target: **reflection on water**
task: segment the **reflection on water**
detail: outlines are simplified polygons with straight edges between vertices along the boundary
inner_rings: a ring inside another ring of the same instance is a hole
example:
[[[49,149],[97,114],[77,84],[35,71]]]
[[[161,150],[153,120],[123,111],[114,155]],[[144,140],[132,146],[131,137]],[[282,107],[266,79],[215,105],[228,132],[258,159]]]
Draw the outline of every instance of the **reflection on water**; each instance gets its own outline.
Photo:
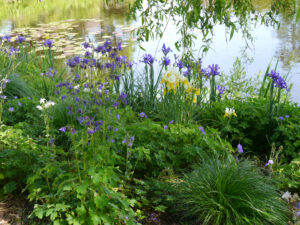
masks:
[[[81,49],[79,44],[85,40],[94,42],[95,45],[101,43],[106,39],[110,39],[116,42],[122,40],[127,47],[125,50],[126,54],[136,59],[143,54],[136,46],[131,32],[137,24],[131,21],[127,21],[125,13],[128,3],[132,0],[128,0],[123,3],[112,3],[111,7],[106,7],[103,0],[44,0],[40,2],[36,0],[29,0],[16,4],[7,4],[5,0],[0,0],[0,33],[5,34],[12,32],[14,36],[20,33],[25,33],[33,39],[41,42],[48,33],[51,38],[56,38],[57,56],[66,57],[72,54],[80,53]],[[254,48],[248,51],[249,56],[254,58],[253,63],[247,66],[247,72],[249,76],[256,75],[260,70],[264,71],[272,58],[280,58],[279,71],[282,75],[291,70],[291,82],[295,83],[292,92],[293,99],[300,103],[300,23],[296,23],[295,19],[285,20],[280,17],[281,27],[279,30],[262,26],[258,26],[253,30],[254,42]],[[206,65],[213,63],[218,63],[225,72],[229,72],[236,57],[241,55],[240,50],[244,45],[244,41],[240,35],[235,35],[232,41],[227,43],[224,35],[226,30],[221,26],[215,26],[215,32],[214,43],[211,50],[203,60]],[[160,45],[164,42],[171,46],[178,38],[176,31],[171,25],[161,41]],[[255,0],[255,6],[257,10],[264,11],[270,6],[271,0]],[[153,41],[143,44],[147,51],[155,53],[156,47],[159,41]],[[198,43],[196,47],[200,47],[201,43]]]
[[[113,3],[108,8],[102,0],[80,0],[75,1],[63,0],[45,0],[41,2],[34,0],[29,0],[11,4],[5,3],[0,9],[0,34],[9,34],[13,36],[12,40],[16,39],[17,35],[22,34],[26,36],[26,40],[31,40],[39,46],[41,46],[47,36],[53,39],[56,53],[56,58],[64,58],[76,54],[82,54],[81,42],[90,41],[97,45],[109,39],[115,42],[122,40],[125,48],[125,54],[129,56],[134,49],[133,45],[134,41],[131,34],[134,28],[126,19],[125,11],[129,1],[122,3]],[[36,49],[41,52],[42,47]]]

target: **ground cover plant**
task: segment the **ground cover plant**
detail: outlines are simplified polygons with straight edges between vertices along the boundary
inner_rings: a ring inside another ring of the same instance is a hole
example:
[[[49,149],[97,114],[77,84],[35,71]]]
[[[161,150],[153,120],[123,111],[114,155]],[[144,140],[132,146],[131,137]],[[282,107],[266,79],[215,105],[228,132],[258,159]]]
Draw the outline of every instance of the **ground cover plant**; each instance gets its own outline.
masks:
[[[154,215],[178,215],[173,205],[179,209],[187,208],[186,216],[177,219],[178,223],[201,224],[254,224],[283,224],[287,221],[297,222],[297,216],[292,218],[292,210],[297,212],[297,205],[288,198],[289,206],[280,198],[285,191],[299,192],[299,159],[299,106],[288,101],[288,85],[275,69],[268,68],[260,89],[250,89],[245,97],[235,96],[233,87],[226,86],[219,65],[213,64],[205,66],[199,58],[184,57],[171,62],[172,49],[164,44],[161,50],[161,58],[157,59],[146,53],[137,64],[141,64],[144,69],[143,74],[136,74],[135,62],[122,55],[122,43],[108,40],[100,45],[84,42],[81,47],[85,54],[71,57],[63,64],[54,58],[52,48],[56,45],[52,39],[45,39],[42,46],[26,41],[26,36],[19,36],[13,43],[10,36],[4,36],[1,43],[0,128],[0,171],[1,195],[24,193],[34,206],[30,218],[39,220],[38,224],[140,224],[148,220],[159,221]],[[37,47],[42,47],[44,53],[39,55],[33,50]],[[279,181],[269,183],[270,177],[280,177]],[[250,163],[247,157],[256,158],[256,164]],[[208,179],[210,184],[201,189]],[[242,200],[239,204],[235,204],[236,199]],[[198,188],[199,193],[189,187]],[[236,190],[243,185],[243,191]],[[154,67],[159,64],[158,72]],[[189,202],[188,198],[196,200]]]

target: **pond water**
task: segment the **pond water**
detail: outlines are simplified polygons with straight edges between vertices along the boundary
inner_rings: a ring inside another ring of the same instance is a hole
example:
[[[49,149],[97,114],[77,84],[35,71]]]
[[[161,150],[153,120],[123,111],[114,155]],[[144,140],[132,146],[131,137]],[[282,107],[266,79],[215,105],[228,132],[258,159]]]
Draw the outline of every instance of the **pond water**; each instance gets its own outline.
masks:
[[[127,21],[126,16],[127,4],[130,0],[125,3],[112,4],[110,7],[106,7],[103,0],[44,0],[40,1],[34,0],[30,0],[7,4],[5,0],[0,0],[0,34],[11,34],[16,35],[20,33],[24,34],[41,43],[47,35],[57,43],[56,53],[56,58],[63,58],[81,52],[80,43],[87,41],[91,41],[96,44],[101,43],[106,39],[109,38],[115,41],[121,40],[126,47],[125,52],[129,57],[136,60],[141,57],[144,53],[138,46],[132,33],[139,23],[134,21]],[[252,33],[254,38],[253,45],[246,50],[248,57],[253,58],[253,62],[246,64],[247,76],[256,76],[260,71],[264,72],[273,57],[273,64],[279,59],[279,71],[282,76],[290,71],[290,80],[293,84],[292,93],[292,97],[294,101],[300,103],[300,22],[296,23],[295,19],[285,20],[280,17],[281,25],[279,30],[271,27],[259,26],[254,29]],[[245,42],[240,34],[236,34],[230,42],[226,42],[224,26],[216,26],[215,31],[214,42],[211,49],[203,60],[204,65],[215,63],[219,64],[221,68],[225,73],[229,73],[236,58],[241,56],[241,51],[245,46]],[[146,51],[153,54],[158,46],[165,42],[172,47],[178,37],[174,28],[171,24],[166,31],[162,39],[142,44]],[[265,0],[257,0],[255,4],[259,10],[266,10],[267,5]],[[200,42],[196,47],[201,46]]]

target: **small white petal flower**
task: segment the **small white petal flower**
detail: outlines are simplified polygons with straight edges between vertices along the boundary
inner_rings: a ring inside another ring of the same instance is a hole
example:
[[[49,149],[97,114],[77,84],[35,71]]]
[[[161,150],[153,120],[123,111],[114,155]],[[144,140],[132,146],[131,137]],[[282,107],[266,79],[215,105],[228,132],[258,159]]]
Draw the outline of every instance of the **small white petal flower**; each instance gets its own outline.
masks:
[[[282,196],[282,198],[288,201],[289,201],[290,198],[292,198],[292,196],[290,192],[288,191],[286,191]]]
[[[46,100],[45,98],[41,98],[40,100],[40,104],[44,104]]]
[[[39,105],[40,106],[36,106],[36,108],[40,109],[38,110],[43,110],[43,107]]]
[[[46,109],[50,107],[51,106],[55,105],[56,104],[52,101],[47,101],[49,102],[46,102],[44,106]]]

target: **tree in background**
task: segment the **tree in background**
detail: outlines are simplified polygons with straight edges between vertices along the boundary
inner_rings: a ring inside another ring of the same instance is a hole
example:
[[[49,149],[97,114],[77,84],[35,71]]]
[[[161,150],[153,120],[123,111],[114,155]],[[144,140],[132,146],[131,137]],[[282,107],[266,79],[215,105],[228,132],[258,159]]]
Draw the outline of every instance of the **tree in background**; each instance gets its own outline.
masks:
[[[131,18],[137,19],[137,17],[141,18],[142,25],[138,29],[137,33],[139,41],[147,41],[151,38],[162,37],[168,23],[174,23],[181,38],[176,43],[176,49],[183,48],[185,52],[191,49],[195,40],[201,38],[203,43],[202,52],[208,51],[210,42],[211,44],[214,33],[213,27],[218,24],[224,25],[226,29],[226,38],[231,39],[236,31],[240,31],[246,41],[253,39],[249,28],[258,24],[263,24],[267,26],[280,26],[276,16],[277,14],[281,13],[287,17],[293,16],[297,13],[297,19],[299,20],[300,14],[300,8],[297,12],[297,0],[268,0],[269,10],[265,11],[261,11],[255,7],[255,0],[135,0],[130,6],[130,14]],[[199,38],[199,32],[201,35]]]

